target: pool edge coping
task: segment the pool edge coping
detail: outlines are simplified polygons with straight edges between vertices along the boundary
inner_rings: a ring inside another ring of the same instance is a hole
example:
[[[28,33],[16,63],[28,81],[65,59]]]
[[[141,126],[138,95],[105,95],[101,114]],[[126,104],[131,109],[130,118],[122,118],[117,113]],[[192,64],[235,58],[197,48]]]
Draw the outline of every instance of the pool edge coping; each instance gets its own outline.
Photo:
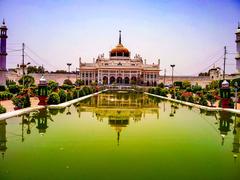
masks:
[[[71,105],[85,99],[107,91],[107,90],[108,89],[104,90],[91,94],[85,96],[72,100],[59,104],[55,105],[40,106],[40,105],[32,107],[29,107],[13,111],[8,112],[1,114],[0,115],[0,121],[3,120],[4,120],[21,115],[27,113],[38,110],[46,108],[53,109],[61,109]]]
[[[174,99],[167,97],[162,96],[153,94],[146,92],[143,93],[149,95],[157,97],[159,97],[159,98],[171,101],[182,104],[189,106],[194,107],[201,109],[207,110],[210,111],[226,111],[238,114],[240,114],[240,110],[227,108],[223,108],[217,107],[219,108],[213,107],[209,107],[193,103],[188,102],[175,99]]]

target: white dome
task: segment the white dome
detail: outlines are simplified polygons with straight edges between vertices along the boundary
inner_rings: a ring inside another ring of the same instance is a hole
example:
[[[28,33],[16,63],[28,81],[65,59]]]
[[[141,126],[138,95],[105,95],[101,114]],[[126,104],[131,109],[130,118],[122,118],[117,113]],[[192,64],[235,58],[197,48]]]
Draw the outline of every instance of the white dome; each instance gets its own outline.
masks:
[[[41,85],[42,84],[46,84],[47,82],[44,76],[42,76],[39,81]]]

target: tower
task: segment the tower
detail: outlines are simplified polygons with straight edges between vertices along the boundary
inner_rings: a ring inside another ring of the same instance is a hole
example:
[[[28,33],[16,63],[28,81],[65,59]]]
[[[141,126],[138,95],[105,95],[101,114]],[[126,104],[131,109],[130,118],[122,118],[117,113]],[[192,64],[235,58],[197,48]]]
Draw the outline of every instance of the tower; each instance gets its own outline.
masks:
[[[0,70],[5,71],[6,69],[6,58],[7,54],[6,49],[6,40],[8,36],[7,35],[7,26],[5,24],[4,18],[2,24],[0,27]]]
[[[236,68],[239,73],[240,71],[240,23],[238,23],[238,27],[236,33],[235,32],[236,36],[236,42],[235,40],[236,44],[237,48],[236,47],[237,53],[237,54],[235,58],[236,60]]]
[[[6,120],[2,120],[1,122],[0,120],[0,152],[2,156],[3,159],[4,157],[4,155],[7,149],[6,142],[7,142],[6,133],[6,124],[7,126]]]

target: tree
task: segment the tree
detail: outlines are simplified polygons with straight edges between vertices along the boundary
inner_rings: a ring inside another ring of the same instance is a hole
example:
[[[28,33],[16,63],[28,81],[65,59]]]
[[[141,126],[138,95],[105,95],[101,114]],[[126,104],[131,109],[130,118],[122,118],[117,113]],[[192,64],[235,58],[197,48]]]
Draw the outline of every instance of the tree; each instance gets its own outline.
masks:
[[[32,73],[37,73],[38,71],[37,67],[35,66],[28,66],[27,69],[27,74]]]
[[[18,83],[19,81],[19,84],[24,86],[25,87],[29,87],[33,85],[34,85],[35,82],[34,77],[33,77],[29,75],[24,75],[24,77],[23,75],[21,79],[19,79]]]
[[[44,67],[42,66],[38,66],[37,71],[37,73],[44,73],[45,71]]]
[[[199,73],[198,77],[199,76],[209,76],[209,72],[203,72]]]

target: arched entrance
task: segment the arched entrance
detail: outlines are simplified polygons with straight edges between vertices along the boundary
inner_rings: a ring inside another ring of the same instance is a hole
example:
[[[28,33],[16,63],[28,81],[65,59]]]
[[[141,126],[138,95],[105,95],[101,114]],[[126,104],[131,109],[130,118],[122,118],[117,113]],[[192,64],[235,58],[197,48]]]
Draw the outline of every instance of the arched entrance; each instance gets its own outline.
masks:
[[[108,84],[108,80],[107,76],[104,76],[103,79],[103,83],[104,85]]]
[[[131,79],[131,84],[136,84],[137,80],[137,79],[134,75]]]
[[[110,84],[113,84],[115,81],[115,77],[111,76],[113,77],[110,77]]]
[[[118,77],[117,79],[117,83],[120,84],[122,84],[122,77]]]
[[[125,84],[129,84],[129,79],[130,78],[126,77],[124,79]]]

